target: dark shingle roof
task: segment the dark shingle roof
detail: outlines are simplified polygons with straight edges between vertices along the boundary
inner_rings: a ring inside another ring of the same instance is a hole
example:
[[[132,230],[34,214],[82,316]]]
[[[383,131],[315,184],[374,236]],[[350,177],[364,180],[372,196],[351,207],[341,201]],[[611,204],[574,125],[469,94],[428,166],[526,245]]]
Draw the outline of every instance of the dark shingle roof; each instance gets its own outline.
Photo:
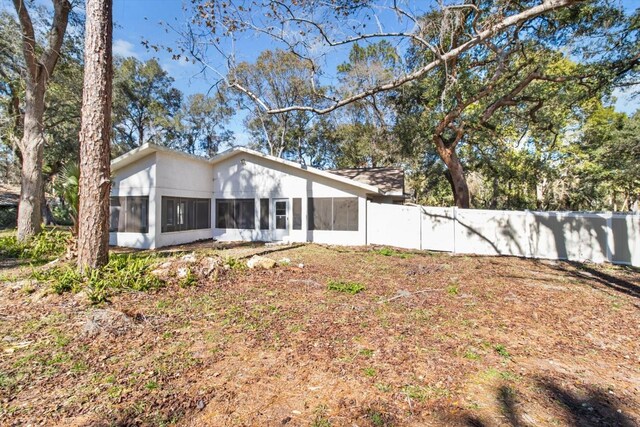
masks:
[[[391,194],[404,195],[404,171],[400,169],[379,167],[377,168],[350,168],[331,170],[329,172],[349,178],[359,182],[374,186],[379,188],[387,194]]]

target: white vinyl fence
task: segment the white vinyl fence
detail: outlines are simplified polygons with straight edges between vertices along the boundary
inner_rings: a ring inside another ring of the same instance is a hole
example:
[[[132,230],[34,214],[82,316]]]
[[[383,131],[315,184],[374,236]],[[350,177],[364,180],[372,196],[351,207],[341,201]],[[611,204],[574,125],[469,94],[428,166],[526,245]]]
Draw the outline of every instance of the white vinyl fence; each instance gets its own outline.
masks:
[[[537,258],[600,262],[608,261],[617,264],[640,266],[640,214],[630,214],[479,210],[403,205],[379,204],[367,202],[367,244],[384,245],[413,249],[444,251],[456,253],[495,255],[510,255]]]

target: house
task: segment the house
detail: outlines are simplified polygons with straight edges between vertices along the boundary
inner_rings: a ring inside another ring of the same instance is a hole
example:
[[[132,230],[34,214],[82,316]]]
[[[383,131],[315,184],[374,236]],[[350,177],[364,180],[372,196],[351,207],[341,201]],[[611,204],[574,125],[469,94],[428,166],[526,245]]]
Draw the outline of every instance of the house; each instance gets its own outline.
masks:
[[[382,203],[401,203],[404,198],[404,174],[395,170],[362,170],[324,171],[243,148],[235,148],[207,159],[152,144],[145,144],[113,160],[111,166],[113,177],[110,211],[110,244],[138,248],[154,248],[214,238],[223,241],[278,241],[357,245],[367,244],[367,200]]]

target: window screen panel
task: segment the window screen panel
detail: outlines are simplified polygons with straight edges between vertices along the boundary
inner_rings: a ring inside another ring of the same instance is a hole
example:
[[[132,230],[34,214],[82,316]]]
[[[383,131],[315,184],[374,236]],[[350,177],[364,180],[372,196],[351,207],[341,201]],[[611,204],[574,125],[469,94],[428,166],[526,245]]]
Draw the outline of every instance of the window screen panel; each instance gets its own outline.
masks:
[[[120,198],[118,197],[110,197],[110,221],[109,232],[115,232],[119,231],[119,223],[121,211]]]
[[[233,208],[233,204],[231,200],[216,200],[216,228],[226,229],[227,228],[235,228],[234,224],[232,224],[230,212]]]
[[[210,213],[211,199],[206,199],[171,197],[162,196],[161,221],[161,232],[183,231],[210,228],[211,224],[210,219]]]
[[[175,225],[175,200],[173,199],[167,199],[166,204],[166,215],[167,213],[166,221],[166,225],[172,227]]]
[[[209,200],[199,200],[195,202],[195,226],[197,229],[210,228],[210,221],[211,217],[210,212],[210,208],[211,204]]]
[[[216,228],[227,229],[255,229],[255,199],[216,199]]]
[[[302,207],[301,198],[292,198],[292,228],[295,230],[302,230]]]
[[[266,199],[260,199],[260,229],[265,230],[269,230],[269,214],[270,216],[269,207],[269,200],[268,198]]]
[[[255,229],[255,203],[254,199],[234,199],[235,207],[235,217],[237,228],[242,229]]]
[[[333,230],[350,231],[358,231],[358,198],[333,198]]]
[[[128,196],[124,197],[110,197],[110,231],[125,232],[140,232],[144,233],[148,232],[148,197],[144,196]]]
[[[309,230],[332,230],[332,198],[308,198],[309,226]]]

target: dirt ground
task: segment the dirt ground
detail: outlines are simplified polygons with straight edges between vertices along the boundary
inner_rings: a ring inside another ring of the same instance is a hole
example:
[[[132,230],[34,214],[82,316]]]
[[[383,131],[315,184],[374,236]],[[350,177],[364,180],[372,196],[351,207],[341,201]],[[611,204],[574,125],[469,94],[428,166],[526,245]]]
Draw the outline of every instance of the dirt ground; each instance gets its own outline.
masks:
[[[591,425],[627,426],[640,425],[640,270],[620,267],[499,257],[475,257],[311,245],[276,248],[248,245],[216,251],[242,256],[273,249],[272,259],[290,258],[290,264],[267,270],[234,269],[216,279],[200,279],[197,286],[187,288],[171,285],[153,292],[119,294],[109,305],[93,308],[72,294],[47,294],[39,283],[17,281],[28,268],[5,263],[0,268],[0,425],[106,426],[111,425],[246,426],[411,426],[456,425],[485,426]],[[121,315],[124,326],[108,334],[87,335],[86,323],[104,310]],[[360,282],[366,289],[354,294],[327,289],[331,281]],[[180,250],[210,250],[210,242]]]

